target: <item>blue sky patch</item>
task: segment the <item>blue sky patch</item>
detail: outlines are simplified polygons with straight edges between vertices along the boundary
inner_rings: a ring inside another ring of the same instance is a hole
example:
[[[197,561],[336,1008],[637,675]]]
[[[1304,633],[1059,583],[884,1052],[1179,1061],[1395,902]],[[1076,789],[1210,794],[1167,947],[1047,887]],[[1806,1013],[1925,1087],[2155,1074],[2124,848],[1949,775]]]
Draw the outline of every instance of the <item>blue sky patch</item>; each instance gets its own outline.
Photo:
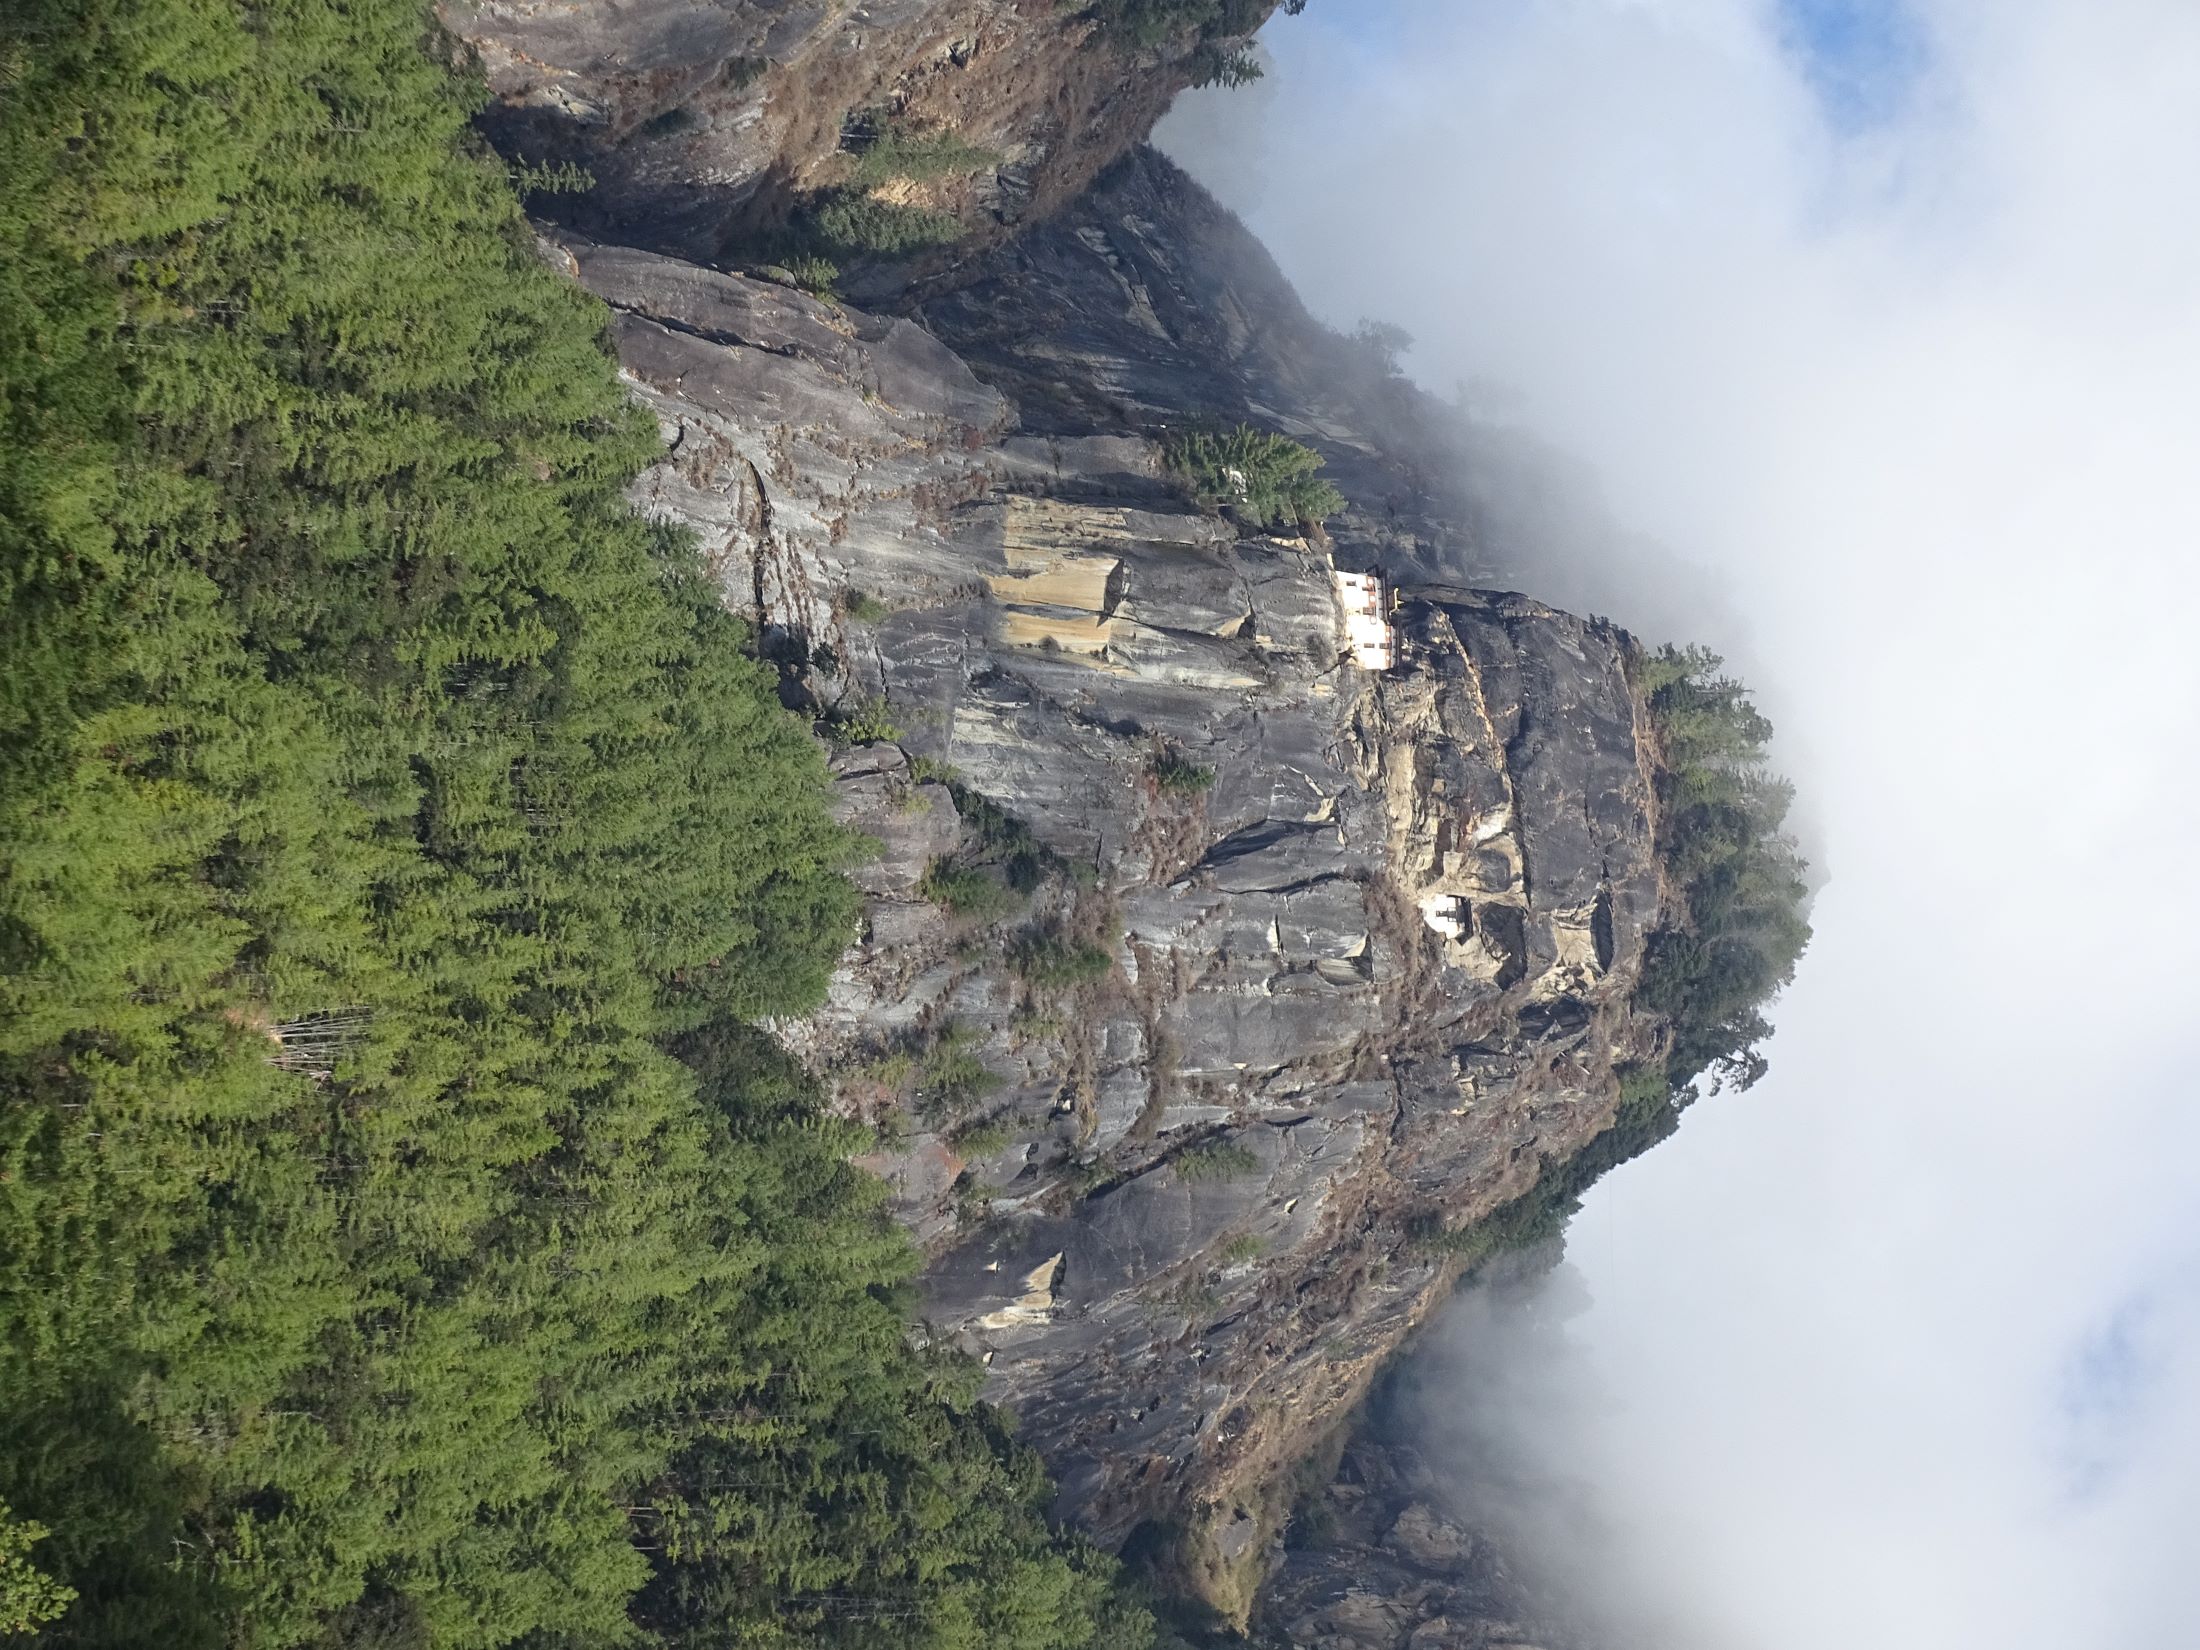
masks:
[[[2076,1501],[2088,1500],[2106,1488],[2122,1471],[2148,1403],[2164,1371],[2156,1299],[2141,1294],[2127,1299],[2075,1347],[2065,1367],[2060,1405],[2066,1493]]]
[[[1856,133],[1880,124],[1901,113],[1930,56],[1924,28],[1901,0],[1774,0],[1780,37],[1820,101],[1829,123],[1839,132]]]

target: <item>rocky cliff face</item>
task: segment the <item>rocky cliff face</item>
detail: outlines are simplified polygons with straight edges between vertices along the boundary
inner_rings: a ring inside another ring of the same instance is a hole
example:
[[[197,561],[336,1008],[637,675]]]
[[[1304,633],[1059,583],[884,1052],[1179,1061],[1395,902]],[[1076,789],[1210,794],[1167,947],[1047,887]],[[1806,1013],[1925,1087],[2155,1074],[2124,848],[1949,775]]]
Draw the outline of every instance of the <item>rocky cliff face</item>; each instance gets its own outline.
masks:
[[[1598,1650],[1672,1642],[1663,1632],[1643,1637],[1631,1613],[1610,1608],[1620,1590],[1596,1565],[1613,1550],[1592,1491],[1530,1462],[1509,1430],[1516,1418],[1485,1409],[1490,1393],[1534,1375],[1522,1349],[1538,1335],[1554,1336],[1569,1313],[1570,1283],[1554,1273],[1564,1246],[1554,1239],[1499,1257],[1478,1271],[1471,1296],[1455,1300],[1434,1340],[1386,1372],[1344,1436],[1313,1466],[1263,1583],[1250,1637],[1270,1650]]]
[[[1634,643],[1621,631],[1498,589],[1509,560],[1462,462],[1459,418],[1401,380],[1379,350],[1316,326],[1243,227],[1149,150],[1085,186],[1140,136],[1190,73],[1196,35],[1133,54],[1057,0],[730,0],[630,8],[576,0],[447,0],[443,12],[489,74],[497,141],[530,159],[584,162],[598,187],[564,206],[550,252],[611,305],[624,371],[664,427],[667,455],[636,487],[643,508],[692,527],[798,702],[830,732],[843,813],[877,840],[863,930],[820,1013],[778,1030],[879,1135],[869,1159],[929,1258],[923,1282],[932,1332],[969,1348],[1058,1475],[1061,1511],[1110,1543],[1165,1528],[1182,1583],[1242,1622],[1263,1569],[1282,1559],[1260,1614],[1292,1643],[1377,1647],[1504,1643],[1505,1594],[1485,1552],[1430,1510],[1410,1462],[1363,1437],[1325,1514],[1345,1535],[1327,1559],[1281,1543],[1293,1467],[1347,1419],[1376,1372],[1451,1288],[1457,1264],[1426,1239],[1519,1197],[1614,1118],[1617,1066],[1654,1050],[1663,1029],[1629,1007],[1648,935],[1664,915]],[[851,284],[905,313],[866,312],[716,267],[845,169],[843,129],[878,112],[991,152],[983,168],[901,190],[973,231],[949,253]],[[1188,505],[1157,443],[1187,422],[1242,418],[1317,445],[1347,503],[1318,538],[1255,533]],[[1376,1609],[1337,1566],[1356,1563],[1399,1586]]]
[[[1457,1474],[1438,1470],[1422,1452],[1403,1439],[1365,1435],[1347,1444],[1332,1480],[1303,1508],[1291,1541],[1278,1557],[1263,1589],[1257,1637],[1262,1643],[1289,1650],[1592,1650],[1600,1641],[1508,1556],[1512,1532],[1487,1528],[1457,1502]]]
[[[720,259],[783,220],[802,195],[833,180],[846,129],[864,118],[888,116],[917,130],[947,130],[990,157],[967,175],[901,184],[894,202],[943,209],[964,223],[965,241],[930,264],[946,265],[1060,208],[1144,134],[1199,69],[1199,32],[1181,27],[1147,48],[1103,30],[1086,8],[1054,0],[676,0],[640,6],[592,0],[441,0],[445,25],[472,49],[496,99],[486,122],[499,147],[535,162],[577,162],[596,180],[585,198],[551,202],[564,220],[596,236],[704,260]],[[1232,13],[1247,34],[1268,16],[1276,0],[1239,0]]]
[[[969,1347],[1059,1476],[1062,1512],[1112,1542],[1151,1522],[1174,1525],[1188,1584],[1240,1619],[1281,1525],[1286,1475],[1450,1287],[1455,1266],[1420,1238],[1504,1204],[1611,1121],[1615,1068],[1657,1039],[1628,1003],[1661,900],[1630,638],[1520,596],[1429,580],[1471,556],[1378,435],[1397,393],[1378,370],[1296,394],[1257,345],[1220,213],[1163,161],[1145,154],[1077,209],[908,321],[823,303],[786,288],[568,234],[561,255],[614,309],[620,359],[669,441],[637,492],[646,509],[693,526],[791,684],[843,737],[834,761],[846,815],[878,840],[864,930],[821,1013],[782,1032],[881,1133],[872,1159],[931,1259],[923,1282],[934,1332]],[[1191,412],[1242,413],[1320,437],[1349,501],[1328,543],[1254,533],[1193,509],[1163,473],[1151,431]],[[1345,616],[1368,603],[1392,650],[1382,663]],[[1340,574],[1390,571],[1382,596]]]

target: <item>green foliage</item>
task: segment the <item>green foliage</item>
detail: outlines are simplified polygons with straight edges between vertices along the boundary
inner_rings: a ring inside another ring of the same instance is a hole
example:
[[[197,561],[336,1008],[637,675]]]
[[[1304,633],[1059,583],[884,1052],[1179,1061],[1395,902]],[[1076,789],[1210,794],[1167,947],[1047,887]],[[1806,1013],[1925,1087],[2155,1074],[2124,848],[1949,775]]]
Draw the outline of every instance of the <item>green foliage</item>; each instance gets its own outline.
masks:
[[[1317,452],[1280,434],[1241,424],[1229,430],[1195,430],[1174,436],[1164,447],[1164,462],[1177,474],[1192,497],[1204,507],[1227,507],[1250,526],[1262,529],[1276,524],[1314,528],[1345,504],[1341,494],[1314,474],[1325,462]]]
[[[1015,1133],[1009,1118],[999,1117],[966,1124],[956,1129],[951,1136],[951,1143],[957,1153],[966,1158],[988,1157],[1001,1151],[1014,1139]]]
[[[1123,45],[1147,49],[1190,36],[1202,45],[1216,40],[1248,37],[1258,26],[1267,9],[1257,0],[1070,0],[1100,23],[1102,36]],[[1305,0],[1285,0],[1284,11],[1294,14],[1303,9]]]
[[[727,61],[718,72],[719,85],[729,90],[742,90],[758,81],[773,67],[772,60],[766,57],[744,54]],[[1303,6],[1305,0],[1286,0],[1286,6]]]
[[[1262,63],[1246,42],[1267,15],[1262,0],[1068,0],[1100,25],[1095,37],[1121,49],[1142,50],[1188,43],[1190,49],[1181,57],[1193,85],[1239,87],[1262,78]],[[1304,10],[1305,0],[1283,0],[1280,9],[1293,16]]]
[[[700,123],[699,118],[690,107],[683,105],[664,110],[637,127],[634,135],[641,140],[659,140],[681,135],[695,129]]]
[[[937,782],[954,786],[962,784],[964,776],[954,764],[943,759],[922,755],[909,758],[909,770],[911,778],[915,783]]]
[[[701,1337],[687,1363],[702,1379],[662,1394],[653,1413],[688,1439],[650,1493],[640,1529],[661,1552],[634,1616],[665,1643],[681,1646],[924,1646],[960,1650],[998,1645],[1099,1647],[1112,1565],[1078,1541],[1053,1537],[1043,1518],[1046,1485],[1037,1462],[974,1397],[978,1371],[965,1360],[909,1350],[904,1302],[891,1284],[909,1274],[915,1257],[878,1208],[879,1189],[842,1160],[849,1143],[807,1107],[753,1124],[758,1087],[798,1105],[808,1099],[800,1072],[760,1038],[685,1048],[710,1098],[744,1126],[802,1130],[825,1146],[802,1176],[756,1186],[736,1204],[706,1198],[705,1211],[727,1233],[755,1228],[764,1268],[738,1296],[753,1315],[723,1328],[715,1319],[683,1317],[678,1330]]]
[[[966,785],[951,768],[941,767],[960,815],[974,839],[965,859],[995,866],[1013,889],[1027,894],[1037,889],[1049,875],[1059,875],[1075,882],[1079,870],[1040,843],[1027,822]]]
[[[951,1023],[936,1037],[920,1057],[916,1074],[916,1096],[919,1113],[932,1122],[955,1116],[1006,1086],[1006,1079],[984,1065],[971,1046],[977,1039],[966,1027]]]
[[[1806,866],[1784,826],[1793,788],[1766,766],[1766,749],[1772,730],[1740,683],[1720,673],[1721,660],[1706,651],[1665,647],[1644,659],[1639,681],[1661,741],[1659,853],[1686,904],[1685,920],[1652,937],[1637,1002],[1671,1021],[1670,1081],[1680,1087],[1704,1073],[1746,1089],[1766,1067],[1755,1045],[1770,1031],[1761,1009],[1788,982],[1808,940]]]
[[[914,1076],[918,1058],[916,1048],[901,1043],[847,1068],[848,1074],[890,1090],[899,1090]]]
[[[1001,156],[943,131],[912,131],[882,113],[864,119],[841,169],[841,181],[808,196],[784,230],[772,237],[763,250],[777,253],[797,285],[829,299],[843,264],[859,259],[900,257],[960,240],[964,227],[953,215],[932,208],[881,198],[882,186],[962,175],[998,164]]]
[[[829,192],[807,210],[798,228],[818,256],[843,261],[867,256],[891,258],[951,243],[960,238],[963,228],[953,216],[930,208],[884,201],[854,190]]]
[[[798,253],[790,258],[785,266],[787,278],[796,287],[814,297],[830,302],[837,301],[838,266],[829,259],[818,255]]]
[[[1414,341],[1410,333],[1395,323],[1362,317],[1351,336],[1352,341],[1371,357],[1385,377],[1401,376],[1401,356],[1412,347]]]
[[[1451,1228],[1435,1213],[1416,1220],[1408,1237],[1421,1250],[1460,1258],[1469,1271],[1496,1255],[1557,1239],[1595,1181],[1672,1134],[1702,1075],[1746,1089],[1766,1067],[1756,1044],[1770,1030],[1761,1009],[1788,980],[1809,938],[1804,862],[1783,828],[1792,788],[1766,768],[1765,752],[1772,730],[1739,683],[1720,674],[1721,660],[1702,650],[1665,647],[1643,659],[1637,675],[1664,752],[1658,775],[1660,856],[1685,905],[1682,921],[1652,935],[1634,1002],[1668,1020],[1672,1042],[1663,1061],[1619,1070],[1620,1104],[1613,1123],[1570,1159],[1546,1166],[1532,1189],[1477,1222]]]
[[[1115,1628],[1105,1560],[1046,1530],[1038,1468],[973,1397],[973,1371],[908,1345],[905,1290],[916,1260],[801,1073],[743,1022],[815,1003],[855,918],[819,758],[685,541],[634,517],[623,492],[658,446],[601,348],[605,311],[538,261],[507,170],[478,151],[467,124],[480,99],[410,2],[15,0],[0,25],[0,811],[0,1482],[12,1507],[9,1609],[55,1603],[12,1567],[39,1524],[38,1570],[77,1594],[61,1626],[82,1646],[556,1645],[734,1645],[1087,1646]]]
[[[4,1501],[0,1501],[0,1636],[35,1633],[40,1626],[60,1618],[76,1596],[74,1590],[61,1585],[38,1569],[28,1556],[32,1546],[50,1534],[44,1525],[15,1518]]]
[[[1024,909],[1024,897],[983,866],[962,864],[945,858],[934,861],[918,884],[918,893],[959,917],[980,922],[997,921]]]
[[[1018,1011],[1011,1019],[1011,1028],[1018,1037],[1029,1040],[1041,1040],[1061,1037],[1068,1025],[1063,1015],[1057,1012],[1026,1008]]]
[[[1180,1179],[1193,1182],[1236,1179],[1259,1173],[1264,1165],[1256,1153],[1239,1143],[1221,1140],[1212,1140],[1193,1145],[1176,1155],[1172,1162]]]
[[[1203,1277],[1195,1274],[1184,1279],[1160,1297],[1161,1303],[1177,1312],[1193,1316],[1213,1313],[1223,1304],[1223,1297],[1220,1291]]]
[[[1012,949],[1010,959],[1015,972],[1030,985],[1045,989],[1069,989],[1107,977],[1114,967],[1114,954],[1101,946],[1054,932],[1027,938]]]
[[[538,164],[516,163],[510,166],[507,174],[516,190],[523,196],[571,194],[583,193],[594,188],[594,176],[574,162]]]
[[[844,599],[844,610],[848,618],[858,623],[875,624],[890,615],[894,610],[889,604],[875,596],[858,589],[851,589]]]
[[[1104,1162],[1098,1159],[1075,1159],[1064,1165],[1061,1171],[1063,1182],[1079,1195],[1087,1194],[1112,1181],[1115,1177]]]
[[[1217,776],[1214,768],[1194,763],[1178,751],[1163,748],[1156,751],[1149,761],[1147,770],[1159,793],[1174,795],[1198,795],[1211,788]]]
[[[820,724],[822,731],[836,744],[854,746],[891,742],[899,739],[903,731],[882,700],[858,697],[844,701],[833,709]]]
[[[964,175],[1000,164],[999,152],[966,143],[949,131],[912,131],[889,117],[877,116],[867,122],[846,172],[847,183],[864,191],[895,180],[925,181],[942,177]]]
[[[1257,1234],[1239,1233],[1226,1240],[1215,1253],[1216,1264],[1227,1267],[1245,1263],[1260,1258],[1266,1251],[1266,1243]]]
[[[1234,88],[1253,83],[1263,77],[1264,69],[1258,57],[1248,48],[1225,49],[1212,45],[1201,45],[1192,55],[1190,62],[1192,84],[1196,87],[1220,86]]]

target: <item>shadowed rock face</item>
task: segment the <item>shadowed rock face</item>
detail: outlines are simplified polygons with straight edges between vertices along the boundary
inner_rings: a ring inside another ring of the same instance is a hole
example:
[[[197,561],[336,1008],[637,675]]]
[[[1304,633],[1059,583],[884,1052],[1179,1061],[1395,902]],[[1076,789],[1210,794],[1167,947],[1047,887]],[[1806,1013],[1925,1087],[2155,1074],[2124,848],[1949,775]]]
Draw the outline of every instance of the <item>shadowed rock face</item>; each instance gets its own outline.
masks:
[[[1291,1542],[1278,1554],[1262,1594],[1255,1639],[1277,1650],[1588,1650],[1602,1643],[1508,1557],[1509,1533],[1491,1531],[1455,1504],[1456,1472],[1440,1472],[1407,1441],[1362,1436],[1347,1446],[1333,1481],[1302,1509]]]
[[[896,201],[949,211],[981,245],[1060,208],[1146,132],[1192,75],[1190,36],[1136,53],[1095,37],[1093,21],[1059,0],[581,0],[440,0],[444,24],[472,49],[496,99],[485,124],[501,149],[536,162],[578,162],[596,181],[586,196],[550,202],[562,220],[590,234],[702,260],[720,259],[780,222],[803,192],[841,181],[836,158],[850,124],[885,112],[915,130],[946,129],[993,157],[966,177],[928,180]],[[1254,5],[1247,22],[1256,27],[1273,6]]]
[[[1294,1507],[1282,1538],[1274,1541],[1250,1636],[1266,1650],[1600,1650],[1693,1643],[1682,1626],[1619,1607],[1627,1583],[1607,1571],[1612,1535],[1591,1485],[1526,1466],[1506,1425],[1482,1409],[1479,1380],[1462,1380],[1464,1336],[1488,1334],[1501,1313],[1509,1338],[1530,1324],[1553,1336],[1582,1299],[1565,1276],[1552,1277],[1562,1246],[1554,1240],[1499,1258],[1477,1274],[1470,1331],[1457,1317],[1439,1332],[1449,1345],[1433,1359],[1409,1358],[1393,1366],[1335,1449],[1335,1463]],[[1528,1378],[1516,1338],[1475,1373],[1498,1382]]]
[[[1341,565],[1379,568],[1401,579],[1480,585],[1549,579],[1554,570],[1490,520],[1476,487],[1478,454],[1490,441],[1460,413],[1403,378],[1383,350],[1321,325],[1309,314],[1264,247],[1204,190],[1158,152],[1141,148],[1044,227],[958,266],[954,289],[924,294],[913,312],[987,379],[1016,400],[1025,429],[1072,434],[1100,427],[1162,432],[1197,420],[1248,421],[1283,432],[1320,450],[1349,507],[1327,524]]]
[[[913,312],[985,379],[1015,399],[1025,429],[1071,432],[1114,426],[1156,432],[1194,418],[1246,419],[1319,448],[1351,507],[1328,524],[1341,565],[1380,568],[1401,580],[1531,589],[1544,599],[1579,612],[1622,612],[1661,641],[1695,634],[1730,598],[1703,570],[1615,522],[1604,509],[1596,476],[1523,432],[1512,417],[1489,423],[1405,379],[1380,345],[1331,330],[1310,315],[1268,252],[1245,226],[1163,156],[1143,148],[1132,152],[1041,228],[954,266],[951,287],[921,287]]]
[[[1146,348],[1138,315],[1176,305],[1187,325],[1222,325],[1126,268],[1093,285],[1110,255],[1077,219],[1035,237],[981,287],[999,300],[993,336],[973,295],[924,312],[937,332],[648,253],[565,239],[577,276],[612,304],[624,369],[667,433],[668,455],[636,488],[645,509],[689,524],[803,699],[889,736],[835,754],[844,814],[882,845],[863,877],[868,919],[821,1012],[781,1033],[834,1082],[841,1108],[888,1125],[869,1164],[895,1185],[897,1213],[928,1248],[927,1317],[978,1356],[1060,1478],[1060,1511],[1113,1542],[1151,1518],[1183,1521],[1192,1585],[1239,1616],[1280,1518],[1277,1485],[1451,1286],[1453,1264],[1411,1241],[1419,1223],[1468,1221],[1519,1195],[1613,1118],[1616,1065],[1656,1041],[1627,1005],[1660,901],[1628,636],[1511,593],[1399,583],[1393,669],[1379,676],[1342,662],[1337,557],[1412,574],[1369,411],[1341,393],[1319,416],[1360,459],[1334,468],[1351,501],[1331,546],[1242,532],[1185,504],[1146,436],[1161,374],[1173,407],[1243,407],[1244,381],[1193,352]],[[1179,272],[1196,269],[1213,208],[1176,179],[1173,218],[1136,176],[1122,233]],[[924,896],[927,870],[959,855],[1023,885],[1011,911],[961,916]],[[1060,302],[1080,315],[1037,352],[1027,317]]]

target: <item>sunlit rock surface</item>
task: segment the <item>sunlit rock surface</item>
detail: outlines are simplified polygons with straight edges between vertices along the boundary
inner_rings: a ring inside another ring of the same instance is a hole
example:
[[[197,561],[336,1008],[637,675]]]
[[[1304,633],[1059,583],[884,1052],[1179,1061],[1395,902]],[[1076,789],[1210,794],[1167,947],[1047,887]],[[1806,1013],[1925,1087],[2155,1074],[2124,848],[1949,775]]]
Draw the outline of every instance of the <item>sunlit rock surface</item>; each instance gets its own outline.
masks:
[[[1495,1209],[1606,1125],[1618,1101],[1613,1068],[1655,1039],[1627,1006],[1660,897],[1628,636],[1520,596],[1432,580],[1473,557],[1377,439],[1394,412],[1385,375],[1296,393],[1258,351],[1214,345],[1253,327],[1202,249],[1213,206],[1150,155],[913,322],[823,303],[786,288],[565,234],[579,277],[612,304],[625,372],[665,429],[668,456],[636,488],[645,509],[694,527],[726,588],[810,706],[890,734],[835,755],[844,814],[881,845],[861,877],[868,917],[822,1011],[783,1034],[882,1135],[868,1157],[931,1258],[923,1281],[932,1331],[969,1347],[1059,1476],[1061,1512],[1114,1542],[1151,1518],[1185,1521],[1196,1589],[1241,1616],[1282,1519],[1281,1478],[1448,1290],[1452,1268],[1411,1234]],[[1248,533],[1191,507],[1163,471],[1156,433],[1199,408],[1321,434],[1349,503],[1328,541]],[[985,803],[1022,825],[1044,864],[1020,909],[978,921],[924,897],[927,869],[973,847]],[[1346,660],[1336,567],[1387,572],[1395,666],[1375,675]],[[947,1036],[999,1089],[931,1110],[910,1067]],[[1052,980],[1030,958],[1049,935],[1098,949],[1098,977]]]

